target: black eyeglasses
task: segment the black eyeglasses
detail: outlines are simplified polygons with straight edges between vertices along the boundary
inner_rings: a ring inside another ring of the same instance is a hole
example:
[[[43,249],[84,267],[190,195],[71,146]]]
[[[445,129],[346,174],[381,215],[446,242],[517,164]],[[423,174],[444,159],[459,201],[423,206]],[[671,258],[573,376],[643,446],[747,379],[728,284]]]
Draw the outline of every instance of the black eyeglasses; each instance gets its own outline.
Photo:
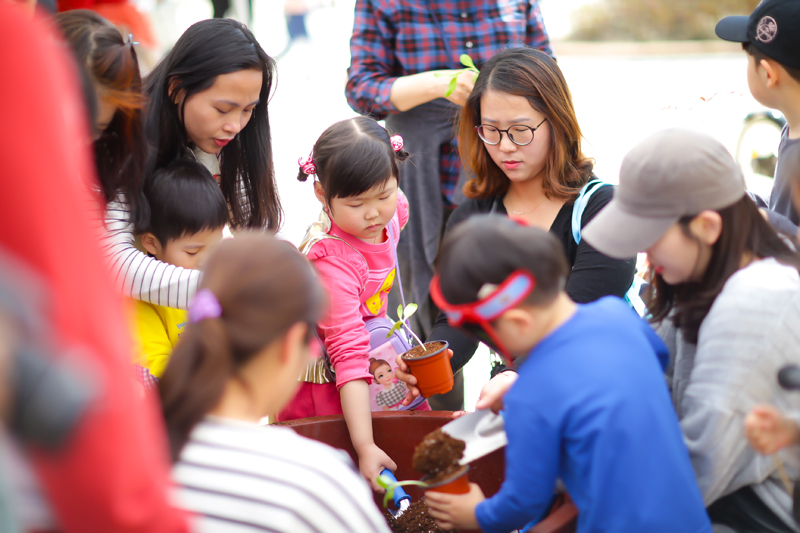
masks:
[[[544,118],[536,127],[531,127],[523,125],[515,125],[505,130],[501,130],[493,126],[484,124],[475,127],[477,134],[485,143],[493,146],[499,144],[502,139],[502,134],[505,132],[511,142],[519,146],[524,146],[529,144],[533,141],[535,131],[548,119]]]

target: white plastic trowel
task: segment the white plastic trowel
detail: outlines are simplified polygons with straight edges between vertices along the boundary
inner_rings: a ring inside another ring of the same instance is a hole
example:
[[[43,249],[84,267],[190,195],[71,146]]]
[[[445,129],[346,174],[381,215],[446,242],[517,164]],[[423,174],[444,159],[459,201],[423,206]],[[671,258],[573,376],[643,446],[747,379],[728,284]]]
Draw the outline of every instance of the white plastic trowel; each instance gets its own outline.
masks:
[[[460,464],[464,465],[505,446],[508,442],[502,414],[495,414],[489,408],[464,415],[443,426],[441,430],[454,438],[465,441],[466,445]]]

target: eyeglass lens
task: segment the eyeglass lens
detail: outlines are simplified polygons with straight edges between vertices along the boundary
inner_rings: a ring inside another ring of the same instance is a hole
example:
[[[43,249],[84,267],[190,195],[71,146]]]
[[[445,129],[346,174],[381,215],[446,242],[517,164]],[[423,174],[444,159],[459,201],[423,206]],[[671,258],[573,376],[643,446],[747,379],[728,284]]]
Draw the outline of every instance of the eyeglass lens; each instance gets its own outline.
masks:
[[[518,145],[526,145],[531,143],[534,137],[534,130],[528,126],[519,125],[510,127],[507,131],[507,134],[512,142]],[[477,129],[478,134],[487,144],[495,145],[501,143],[502,134],[501,130],[492,126],[484,125],[480,125]]]

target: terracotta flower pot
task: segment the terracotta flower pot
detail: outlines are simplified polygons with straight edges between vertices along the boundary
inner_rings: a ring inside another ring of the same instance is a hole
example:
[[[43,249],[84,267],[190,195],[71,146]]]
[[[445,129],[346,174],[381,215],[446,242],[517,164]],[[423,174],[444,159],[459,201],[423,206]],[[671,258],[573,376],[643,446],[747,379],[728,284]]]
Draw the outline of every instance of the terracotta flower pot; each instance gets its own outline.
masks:
[[[433,352],[418,357],[414,354],[422,351],[422,347],[416,347],[402,355],[403,359],[408,365],[410,373],[416,377],[420,394],[424,397],[429,397],[433,395],[446,393],[452,390],[454,382],[453,372],[447,350],[449,344],[445,341],[426,342],[423,346],[428,349],[435,348]]]
[[[453,494],[464,494],[468,493],[470,489],[469,484],[469,478],[468,473],[469,469],[469,465],[464,465],[455,473],[446,479],[428,486],[425,490],[429,491]],[[422,481],[426,481],[424,477]]]

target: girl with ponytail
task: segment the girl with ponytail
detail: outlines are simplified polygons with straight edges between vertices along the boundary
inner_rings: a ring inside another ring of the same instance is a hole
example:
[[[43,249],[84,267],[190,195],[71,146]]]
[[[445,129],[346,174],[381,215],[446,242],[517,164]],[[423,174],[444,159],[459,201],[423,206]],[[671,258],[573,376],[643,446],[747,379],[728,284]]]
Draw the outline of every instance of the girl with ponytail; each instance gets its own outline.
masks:
[[[372,407],[374,377],[370,370],[370,336],[366,321],[386,319],[387,298],[396,277],[396,248],[400,232],[409,219],[409,203],[398,187],[399,163],[408,157],[401,136],[392,136],[372,118],[360,116],[336,123],[328,128],[316,142],[310,155],[300,158],[298,180],[303,181],[314,175],[314,192],[323,209],[319,220],[312,225],[299,247],[314,265],[331,297],[330,307],[318,322],[318,333],[324,344],[326,356],[310,364],[300,378],[302,383],[296,397],[279,416],[280,420],[339,414],[344,415],[353,445],[358,454],[360,470],[376,490],[381,490],[375,481],[382,469],[396,470],[395,462],[374,443],[370,411]],[[429,408],[426,403],[416,408]]]
[[[267,414],[279,411],[293,396],[298,385],[297,376],[309,360],[313,327],[324,305],[324,292],[307,260],[290,245],[267,235],[244,234],[222,242],[209,260],[202,284],[189,309],[189,323],[160,381],[159,388],[175,469],[179,505],[197,515],[197,530],[210,531],[230,523],[281,532],[306,531],[388,531],[372,500],[369,489],[343,454],[323,444],[299,436],[287,428],[258,425]]]

